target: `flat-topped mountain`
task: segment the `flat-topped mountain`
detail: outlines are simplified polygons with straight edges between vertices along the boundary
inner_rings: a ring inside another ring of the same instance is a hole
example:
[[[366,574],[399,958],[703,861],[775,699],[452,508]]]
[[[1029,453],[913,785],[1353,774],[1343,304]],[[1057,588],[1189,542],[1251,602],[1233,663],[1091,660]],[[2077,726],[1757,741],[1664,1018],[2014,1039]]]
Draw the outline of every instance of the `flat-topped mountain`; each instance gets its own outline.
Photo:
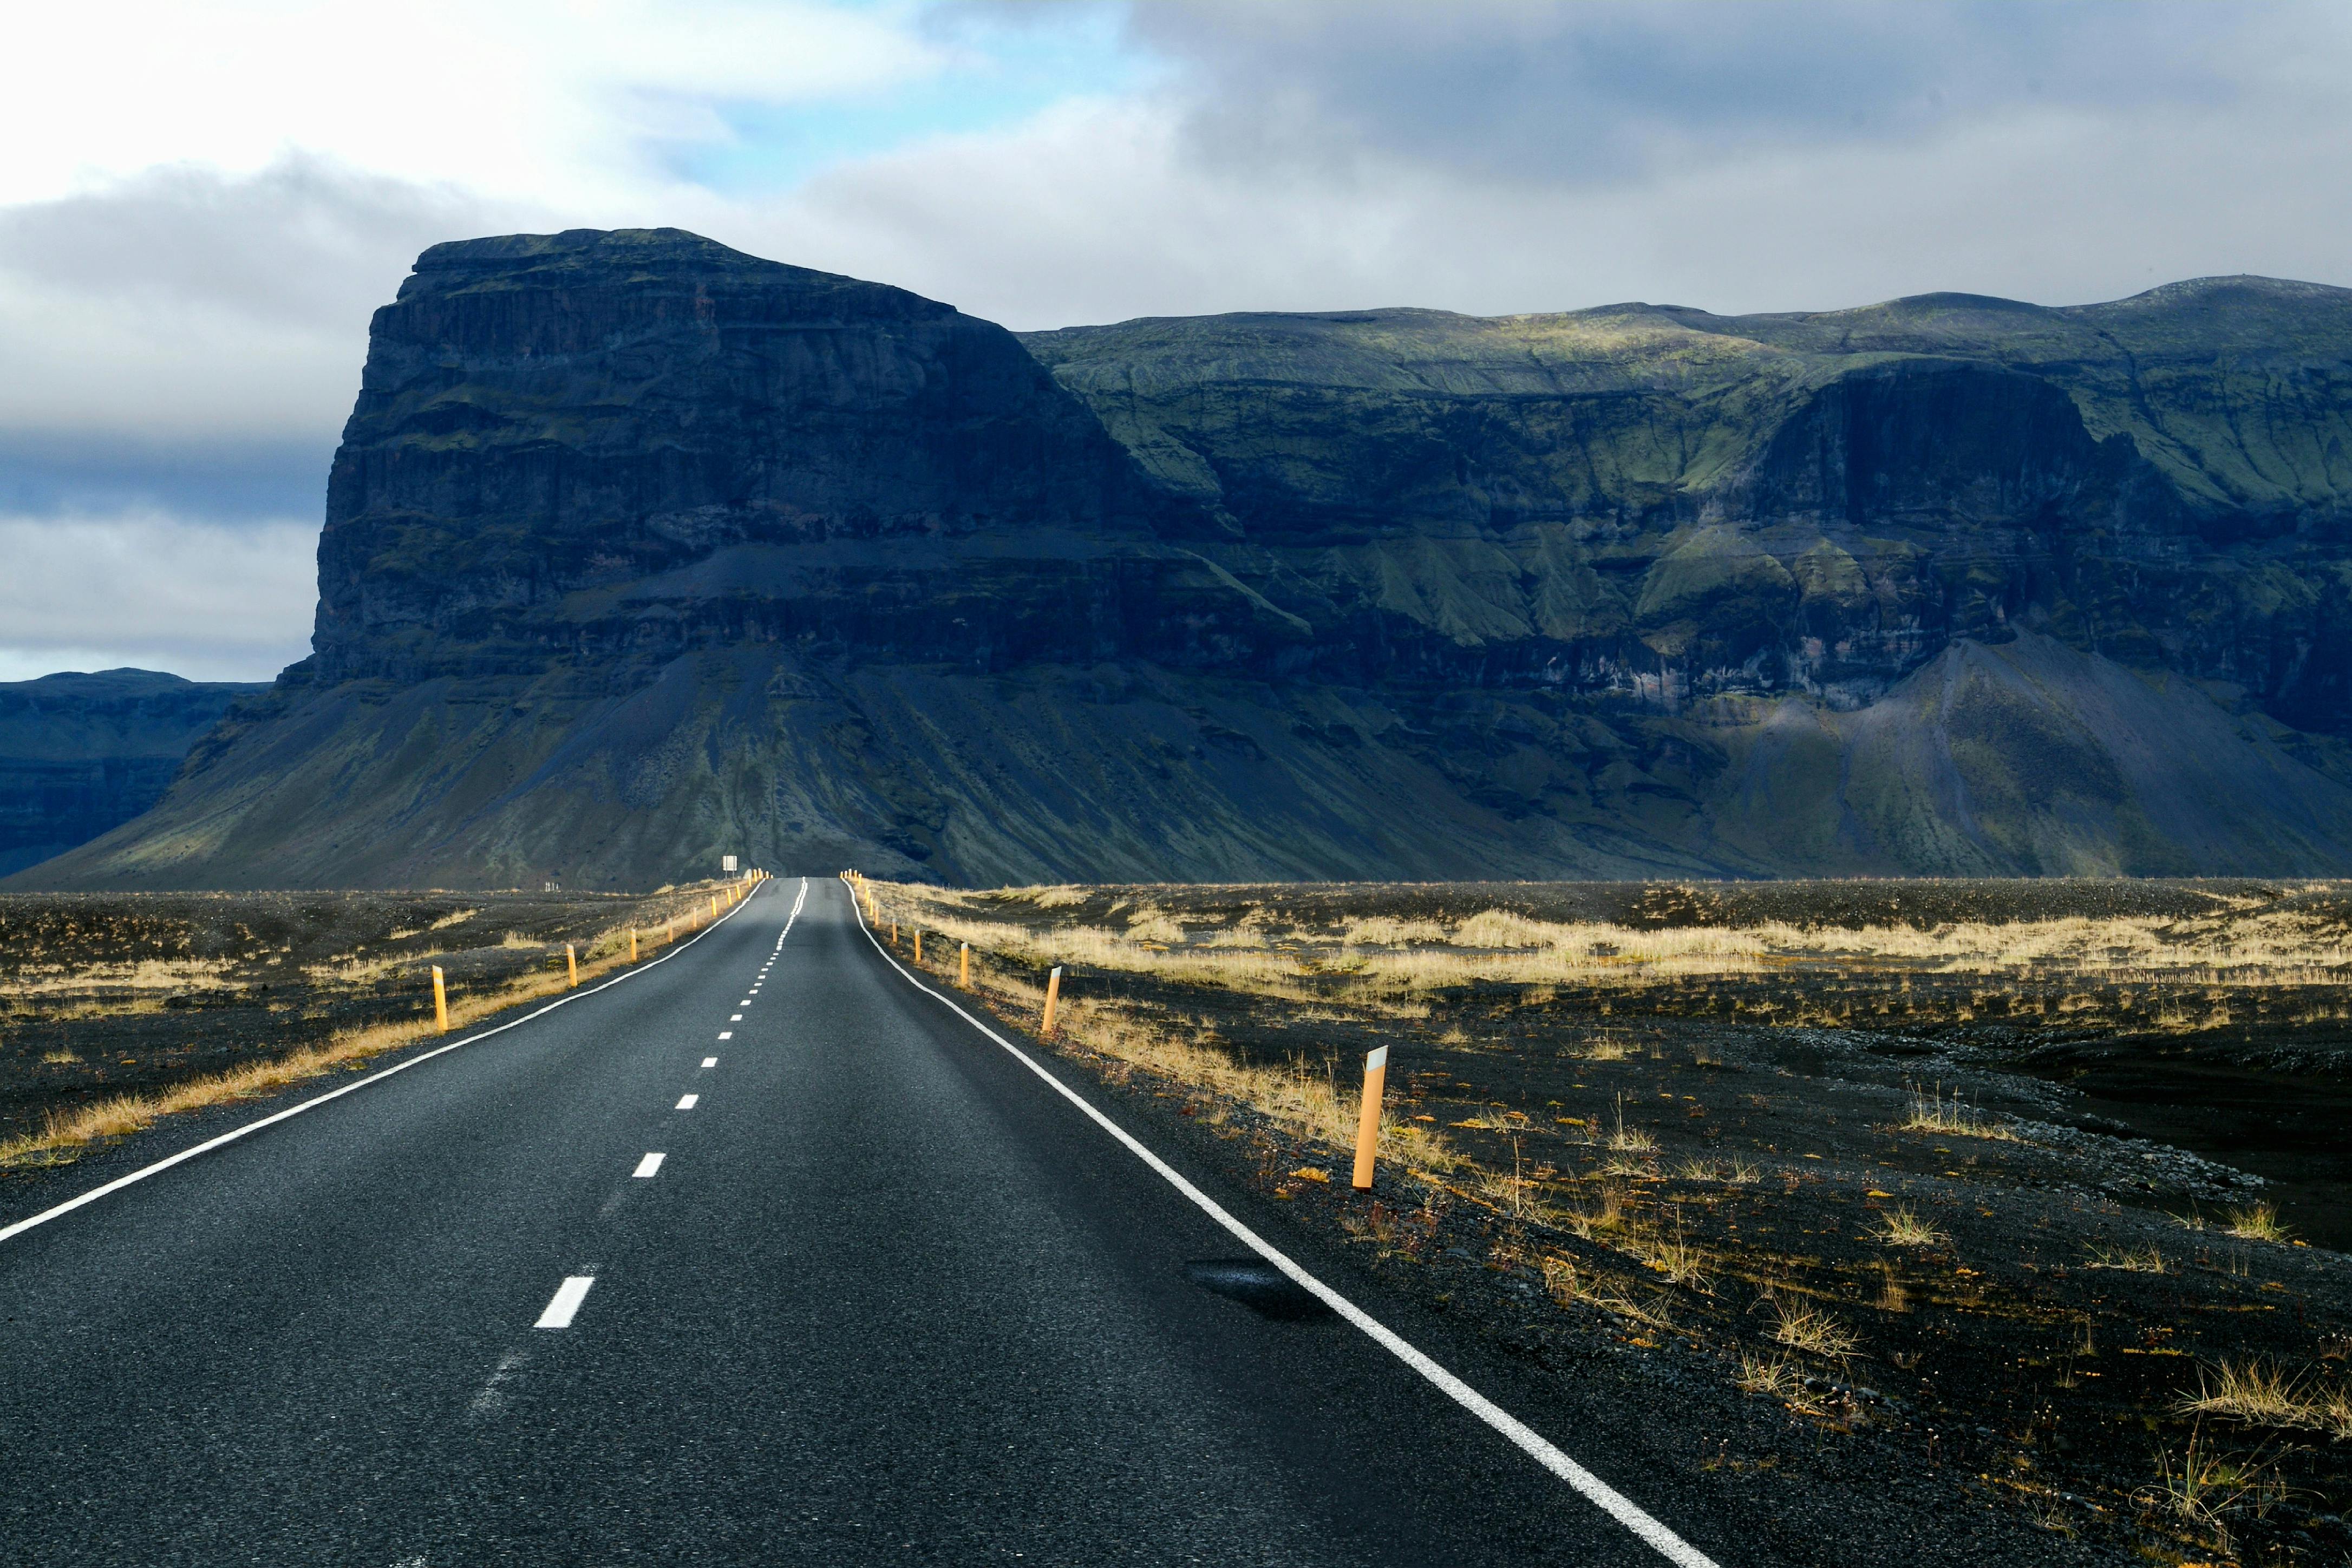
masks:
[[[156,811],[41,871],[42,880],[122,885],[656,883],[736,851],[769,867],[868,869],[959,879],[2352,871],[2352,291],[2255,279],[2202,279],[2109,304],[2060,310],[1945,294],[1846,311],[1732,318],[1647,304],[1496,320],[1412,310],[1158,320],[1018,336],[901,290],[759,260],[674,230],[512,237],[435,247],[374,322],[366,372],[331,479],[314,654],[207,741]]]
[[[191,682],[174,675],[131,668],[92,673],[63,673],[0,685],[0,875],[17,871],[88,841],[147,810],[163,795],[188,752],[237,699],[268,689],[261,684]]]

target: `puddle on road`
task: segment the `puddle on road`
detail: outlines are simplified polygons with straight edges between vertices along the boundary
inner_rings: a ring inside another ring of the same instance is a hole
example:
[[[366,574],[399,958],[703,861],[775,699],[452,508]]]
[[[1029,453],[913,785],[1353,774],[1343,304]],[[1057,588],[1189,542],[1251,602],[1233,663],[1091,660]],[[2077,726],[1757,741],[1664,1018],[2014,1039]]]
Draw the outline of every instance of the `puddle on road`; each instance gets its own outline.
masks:
[[[1312,1321],[1334,1317],[1330,1307],[1261,1258],[1197,1260],[1184,1264],[1183,1272],[1189,1280],[1214,1293],[1237,1300],[1265,1318],[1285,1321]]]

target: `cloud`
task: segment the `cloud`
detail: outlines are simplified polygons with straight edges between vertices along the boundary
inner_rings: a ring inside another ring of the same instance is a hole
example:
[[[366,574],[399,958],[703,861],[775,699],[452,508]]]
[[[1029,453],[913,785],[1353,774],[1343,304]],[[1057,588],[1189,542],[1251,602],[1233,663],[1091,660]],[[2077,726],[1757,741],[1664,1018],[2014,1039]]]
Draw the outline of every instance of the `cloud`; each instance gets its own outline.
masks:
[[[434,241],[524,215],[448,187],[420,187],[306,156],[289,157],[249,177],[174,163],[68,197],[0,208],[0,433],[114,431],[142,446],[174,438],[332,438],[355,389],[370,312],[389,299],[416,252]]]
[[[2231,55],[2279,30],[2255,9],[2111,0],[2054,5],[1937,0],[1890,5],[1864,0],[1591,0],[1551,6],[1510,0],[1454,0],[1442,7],[1400,0],[1266,5],[1244,0],[1164,0],[1134,10],[1136,38],[1178,62],[1194,90],[1190,129],[1198,151],[1215,161],[1257,164],[1271,157],[1324,169],[1397,159],[1549,184],[1591,186],[1689,162],[1811,146],[1916,142],[1989,115],[2066,106],[2125,111],[2158,105],[2218,106],[2243,100],[2248,84],[2230,68]]]
[[[194,523],[151,511],[110,516],[29,518],[0,515],[0,555],[12,568],[0,575],[0,679],[26,679],[58,668],[159,668],[198,679],[266,679],[307,653],[314,592],[317,522],[278,519],[235,525]]]
[[[1358,146],[1337,174],[1282,158],[1230,162],[1202,152],[1200,87],[1063,104],[1013,131],[944,138],[828,173],[768,207],[709,214],[715,236],[760,254],[898,283],[1017,327],[1227,310],[1416,305],[1486,314],[1554,310],[1641,298],[1731,311],[1835,308],[1948,288],[2063,304],[2116,298],[2177,278],[2247,271],[2352,284],[2352,114],[2334,89],[2282,76],[2248,102],[2018,103],[1902,139],[1788,140],[1712,159],[1679,158],[1633,177],[1561,184]]]

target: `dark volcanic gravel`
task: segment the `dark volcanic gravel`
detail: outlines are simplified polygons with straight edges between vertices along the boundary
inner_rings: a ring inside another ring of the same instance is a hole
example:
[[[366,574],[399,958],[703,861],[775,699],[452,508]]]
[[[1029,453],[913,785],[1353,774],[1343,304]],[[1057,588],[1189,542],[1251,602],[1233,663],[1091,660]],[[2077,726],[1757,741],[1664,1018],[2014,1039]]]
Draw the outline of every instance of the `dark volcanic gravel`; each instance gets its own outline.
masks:
[[[2352,1068],[2342,988],[2236,1000],[2227,1019],[2189,1033],[2167,1029],[2145,984],[2068,987],[2068,1012],[2027,1015],[2032,976],[1991,1007],[1982,974],[1946,985],[1916,970],[1853,962],[1832,973],[1780,973],[1612,991],[1477,983],[1430,994],[1426,1018],[1348,1005],[1344,975],[1310,1004],[1070,963],[1064,990],[1244,1058],[1353,1080],[1361,1051],[1390,1046],[1391,1113],[1424,1118],[1477,1166],[1425,1181],[1387,1169],[1370,1197],[1350,1193],[1339,1154],[1087,1046],[1083,1035],[1058,1042],[1213,1159],[1226,1163],[1393,1287],[1476,1327],[1487,1344],[1543,1376],[1622,1381],[1631,1408],[1670,1403],[1709,1447],[1693,1465],[1756,1489],[1759,1528],[1790,1560],[1851,1563],[1873,1521],[1934,1521],[1939,1544],[1878,1561],[2352,1563]],[[2346,892],[2259,884],[1899,884],[1681,889],[1481,887],[1072,889],[1080,899],[963,902],[960,913],[1015,922],[1048,949],[1058,927],[1118,928],[1121,903],[1227,928],[1254,908],[1275,933],[1370,915],[1452,921],[1496,907],[1549,921],[1835,924],[2203,916],[2252,896],[2340,924]],[[2305,1425],[2278,1425],[2182,1408],[2227,1367],[2274,1369],[2305,1404]],[[1852,1510],[1858,1534],[1835,1542],[1778,1536],[1769,1500],[1791,1484],[1824,1490]],[[1851,1345],[1798,1350],[1775,1341],[1778,1324],[1808,1312],[1829,1321]],[[2207,1470],[2211,1517],[2185,1516],[2172,1498],[2185,1468]],[[2289,1226],[2285,1240],[2231,1235],[2232,1217],[2267,1203]],[[1656,1262],[1661,1239],[1696,1250],[1698,1276],[1673,1284]],[[1921,1105],[1957,1110],[1969,1132],[1905,1127]],[[1887,1238],[1896,1215],[1927,1227],[1916,1245]],[[1759,1365],[1779,1364],[1780,1386],[1742,1389]],[[1003,994],[1009,1022],[1034,1026],[1025,998]]]

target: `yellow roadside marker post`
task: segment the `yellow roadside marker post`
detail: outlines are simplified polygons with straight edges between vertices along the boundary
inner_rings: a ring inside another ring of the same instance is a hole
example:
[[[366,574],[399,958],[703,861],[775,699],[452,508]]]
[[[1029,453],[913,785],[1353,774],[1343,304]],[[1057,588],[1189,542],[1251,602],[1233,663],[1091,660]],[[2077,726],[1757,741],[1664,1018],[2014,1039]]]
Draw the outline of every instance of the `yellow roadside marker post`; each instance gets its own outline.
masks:
[[[894,921],[891,924],[891,935],[890,940],[893,949],[897,948],[899,942],[899,931],[898,923]]]
[[[970,949],[968,942],[961,944],[960,979],[959,984],[961,989],[970,990]]]
[[[633,927],[629,932],[630,949],[629,963],[634,965],[639,961],[638,931]]]
[[[917,928],[913,933],[912,947],[914,963],[919,966],[922,961],[922,944],[920,929]]]
[[[1054,1030],[1059,987],[1063,974],[1063,967],[1055,965],[1050,972],[1044,1008],[1040,1035],[1051,1035]]]
[[[579,983],[578,968],[575,944],[567,942],[566,949],[567,964],[570,988],[576,988]]]
[[[1359,1191],[1370,1191],[1373,1182],[1376,1149],[1383,1096],[1387,1047],[1383,1046],[1367,1054],[1353,1173],[1353,1187]]]
[[[450,1026],[448,1015],[444,972],[440,966],[433,966],[432,973],[436,1024],[439,1032],[447,1032]]]

